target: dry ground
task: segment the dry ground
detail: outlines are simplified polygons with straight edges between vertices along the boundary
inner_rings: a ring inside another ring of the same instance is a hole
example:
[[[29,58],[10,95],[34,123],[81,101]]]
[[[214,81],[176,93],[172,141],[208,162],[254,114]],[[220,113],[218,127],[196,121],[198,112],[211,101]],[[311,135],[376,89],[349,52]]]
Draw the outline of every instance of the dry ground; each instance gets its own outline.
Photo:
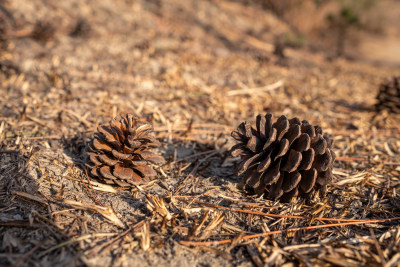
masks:
[[[111,266],[305,266],[382,266],[398,266],[400,261],[400,166],[399,115],[374,112],[375,96],[382,81],[400,73],[399,65],[374,65],[341,59],[329,59],[328,53],[313,53],[306,49],[285,51],[287,57],[283,59],[273,55],[275,37],[290,30],[287,25],[257,5],[225,0],[161,1],[86,0],[82,1],[14,0],[3,4],[14,18],[13,22],[7,19],[9,42],[0,53],[0,234],[0,265],[31,266],[66,265]],[[241,122],[266,112],[304,119],[319,125],[334,138],[334,149],[338,157],[334,165],[335,178],[326,197],[280,203],[245,195],[235,186],[240,179],[232,172],[237,160],[230,158],[227,151],[233,144],[229,134]],[[159,151],[169,162],[160,168],[157,180],[134,188],[114,188],[88,179],[84,171],[85,147],[99,123],[106,122],[118,114],[127,112],[151,118],[157,136],[164,144]],[[55,28],[54,38],[34,40],[31,33],[36,21],[50,22]],[[85,27],[72,34],[78,22]]]

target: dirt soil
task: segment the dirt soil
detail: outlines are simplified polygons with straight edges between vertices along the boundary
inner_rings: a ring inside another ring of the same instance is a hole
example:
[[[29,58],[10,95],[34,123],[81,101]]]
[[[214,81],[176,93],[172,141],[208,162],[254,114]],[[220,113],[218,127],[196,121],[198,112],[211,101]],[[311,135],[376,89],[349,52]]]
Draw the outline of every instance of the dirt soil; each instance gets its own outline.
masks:
[[[222,0],[152,0],[79,0],[61,1],[39,0],[13,0],[0,4],[8,41],[0,51],[0,266],[339,266],[400,266],[400,115],[374,111],[379,84],[400,74],[400,60],[375,60],[381,52],[364,45],[356,59],[333,58],[328,51],[313,52],[306,47],[284,49],[285,58],[273,53],[276,37],[290,31],[290,27],[256,3]],[[233,172],[238,160],[230,157],[229,150],[235,142],[229,135],[242,121],[254,122],[257,114],[273,113],[275,119],[282,115],[297,117],[320,127],[334,139],[333,148],[337,156],[334,166],[334,177],[326,196],[315,195],[311,200],[294,199],[288,204],[247,194],[237,187],[240,178]],[[86,148],[99,124],[126,113],[148,118],[154,124],[155,134],[162,144],[158,152],[165,157],[167,164],[157,167],[158,177],[149,183],[131,188],[121,188],[104,184],[87,176],[85,170]],[[389,37],[391,44],[400,37],[394,34]],[[365,41],[377,42],[370,35]]]

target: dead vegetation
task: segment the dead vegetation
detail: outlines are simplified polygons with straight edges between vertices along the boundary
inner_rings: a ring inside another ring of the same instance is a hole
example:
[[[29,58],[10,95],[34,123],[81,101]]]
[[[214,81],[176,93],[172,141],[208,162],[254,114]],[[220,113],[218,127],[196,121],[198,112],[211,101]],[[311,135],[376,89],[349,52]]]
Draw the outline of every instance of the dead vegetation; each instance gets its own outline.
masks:
[[[304,50],[285,48],[285,64],[280,64],[280,55],[274,55],[274,42],[281,31],[291,31],[285,23],[255,6],[232,1],[101,1],[68,1],[44,5],[39,1],[10,1],[4,5],[13,16],[17,27],[8,32],[7,49],[0,54],[0,229],[2,240],[0,247],[0,264],[22,266],[72,265],[163,266],[211,265],[270,266],[336,266],[397,266],[400,259],[400,166],[399,115],[375,111],[376,95],[381,81],[400,72],[400,68],[369,65],[340,59],[326,60],[325,54],[314,54]],[[268,112],[289,117],[298,117],[319,125],[334,139],[333,148],[337,156],[326,197],[282,203],[246,195],[235,186],[241,178],[232,174],[236,163],[227,152],[234,143],[230,134],[240,122]],[[157,137],[163,144],[159,151],[166,160],[166,165],[157,168],[157,179],[142,185],[118,188],[88,178],[84,167],[87,144],[99,125],[122,113],[131,113],[152,121]],[[45,42],[34,40],[28,34],[37,21],[45,21],[55,28],[54,35]],[[69,36],[82,18],[90,25],[90,35]]]

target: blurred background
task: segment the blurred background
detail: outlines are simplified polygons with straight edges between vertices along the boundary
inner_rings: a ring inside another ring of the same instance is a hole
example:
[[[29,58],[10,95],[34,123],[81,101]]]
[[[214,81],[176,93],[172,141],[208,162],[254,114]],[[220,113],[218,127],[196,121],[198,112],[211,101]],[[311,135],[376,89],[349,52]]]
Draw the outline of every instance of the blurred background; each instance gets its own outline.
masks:
[[[330,200],[310,205],[295,206],[275,203],[267,212],[336,218],[348,217],[360,219],[395,217],[399,210],[399,188],[400,80],[392,77],[400,75],[400,0],[17,0],[0,0],[0,202],[7,206],[0,208],[10,219],[23,218],[15,224],[1,224],[0,265],[31,266],[71,266],[71,262],[86,253],[85,263],[90,266],[103,266],[107,257],[110,266],[146,264],[153,266],[253,266],[254,250],[245,249],[235,236],[231,248],[183,251],[176,243],[185,238],[186,232],[174,229],[166,240],[164,249],[150,255],[141,252],[139,242],[121,238],[122,244],[111,241],[108,252],[93,252],[91,247],[100,244],[81,238],[83,234],[112,233],[106,238],[120,238],[120,231],[99,216],[85,213],[76,208],[53,212],[53,204],[47,206],[25,201],[11,192],[19,191],[34,194],[46,204],[48,199],[62,198],[93,204],[92,191],[86,185],[87,174],[80,168],[87,158],[86,147],[97,127],[120,114],[131,113],[153,123],[156,137],[163,143],[160,151],[169,163],[162,167],[157,182],[150,184],[153,196],[169,196],[178,193],[220,205],[237,204],[252,209],[247,203],[264,200],[244,197],[236,188],[235,181],[240,179],[233,173],[235,162],[228,153],[234,142],[229,134],[243,121],[254,122],[258,114],[272,113],[275,119],[282,115],[298,118],[319,126],[334,139],[333,147],[337,156],[334,166],[334,182],[342,182],[331,187]],[[394,264],[399,258],[398,230],[392,224],[373,227],[376,234],[365,227],[334,228],[324,231],[316,230],[312,237],[291,233],[289,239],[267,238],[262,242],[255,241],[272,259],[257,263],[283,266],[286,261],[294,264],[356,266]],[[119,214],[121,219],[130,224],[149,215],[145,207],[145,190],[139,188],[110,194],[99,191],[98,196]],[[269,220],[256,229],[251,217],[232,213],[230,225],[235,234],[285,229],[323,222],[316,220]],[[32,228],[32,220],[62,225],[68,236],[58,234],[59,228]],[[303,260],[297,250],[283,250],[284,246],[305,241]],[[182,220],[190,233],[200,219],[188,216]],[[165,231],[164,226],[152,225],[151,230]]]
[[[242,31],[249,37],[261,39],[281,48],[288,47],[297,49],[304,48],[316,51],[326,51],[331,57],[340,56],[385,64],[400,64],[399,46],[400,32],[400,2],[396,0],[288,0],[276,1],[272,0],[190,1],[157,0],[141,1],[126,0],[113,2],[105,0],[99,2],[85,1],[32,1],[2,0],[0,11],[1,42],[4,50],[6,31],[13,37],[20,37],[39,22],[56,31],[71,28],[76,19],[76,31],[69,34],[75,36],[88,32],[91,25],[100,32],[105,29],[127,31],[139,28],[152,28],[152,33],[170,33],[184,42],[191,38],[196,42],[195,31],[201,31],[228,44],[239,46],[249,42],[245,40],[238,40],[236,35]],[[113,25],[113,20],[126,21],[126,25]],[[149,11],[152,16],[145,17]],[[43,37],[35,36],[45,42]],[[190,26],[192,31],[185,29]],[[54,34],[49,32],[48,37]]]
[[[399,64],[399,60],[400,50],[399,49],[400,1],[355,0],[301,1],[292,0],[276,1],[261,0],[256,2],[260,2],[263,8],[267,11],[275,15],[283,21],[289,26],[290,31],[282,32],[283,38],[286,45],[299,46],[306,45],[311,49],[317,50],[323,48],[328,49],[336,56],[345,56],[349,58],[390,64]]]
[[[193,120],[202,120],[230,124],[245,118],[251,118],[261,112],[274,112],[288,115],[304,114],[313,119],[330,117],[320,107],[321,102],[337,124],[341,119],[329,112],[347,112],[349,107],[372,111],[379,85],[400,72],[400,0],[280,0],[192,0],[185,1],[169,0],[104,0],[100,1],[0,0],[0,76],[7,100],[19,98],[19,102],[10,102],[2,109],[5,115],[18,118],[25,114],[38,112],[37,117],[58,123],[63,127],[71,118],[72,111],[94,122],[112,117],[121,112],[133,112],[139,115],[154,113],[153,119],[158,122],[175,121],[182,123]],[[59,110],[40,111],[47,108],[40,103],[58,104]],[[349,116],[371,118],[354,113]],[[75,132],[69,127],[64,127],[66,132]],[[359,122],[342,122],[346,125]]]

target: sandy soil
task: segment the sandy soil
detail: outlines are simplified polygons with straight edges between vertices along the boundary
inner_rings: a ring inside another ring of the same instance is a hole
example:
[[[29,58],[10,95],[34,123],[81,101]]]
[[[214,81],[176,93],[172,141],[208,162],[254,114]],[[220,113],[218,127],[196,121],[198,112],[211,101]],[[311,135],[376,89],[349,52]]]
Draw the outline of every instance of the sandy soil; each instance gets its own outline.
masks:
[[[374,107],[380,83],[400,73],[397,35],[388,33],[380,37],[366,36],[355,59],[333,58],[330,49],[284,48],[285,58],[273,53],[277,37],[292,30],[288,25],[256,3],[241,1],[174,1],[87,0],[83,1],[16,0],[3,4],[14,18],[13,22],[7,19],[8,39],[6,47],[0,51],[0,206],[0,266],[244,266],[361,266],[396,266],[400,260],[400,197],[400,169],[399,114],[376,113]],[[329,187],[327,196],[308,200],[296,199],[289,203],[275,202],[249,195],[236,187],[240,179],[233,170],[238,160],[229,156],[229,149],[235,143],[229,135],[242,121],[255,121],[255,115],[268,113],[309,120],[334,138],[334,148],[338,157],[334,165],[334,181]],[[150,118],[162,146],[157,152],[166,158],[168,164],[157,168],[158,178],[148,184],[131,188],[111,187],[85,175],[86,145],[99,125],[124,112]],[[54,29],[54,35],[35,37],[32,33],[37,21],[48,22]]]

